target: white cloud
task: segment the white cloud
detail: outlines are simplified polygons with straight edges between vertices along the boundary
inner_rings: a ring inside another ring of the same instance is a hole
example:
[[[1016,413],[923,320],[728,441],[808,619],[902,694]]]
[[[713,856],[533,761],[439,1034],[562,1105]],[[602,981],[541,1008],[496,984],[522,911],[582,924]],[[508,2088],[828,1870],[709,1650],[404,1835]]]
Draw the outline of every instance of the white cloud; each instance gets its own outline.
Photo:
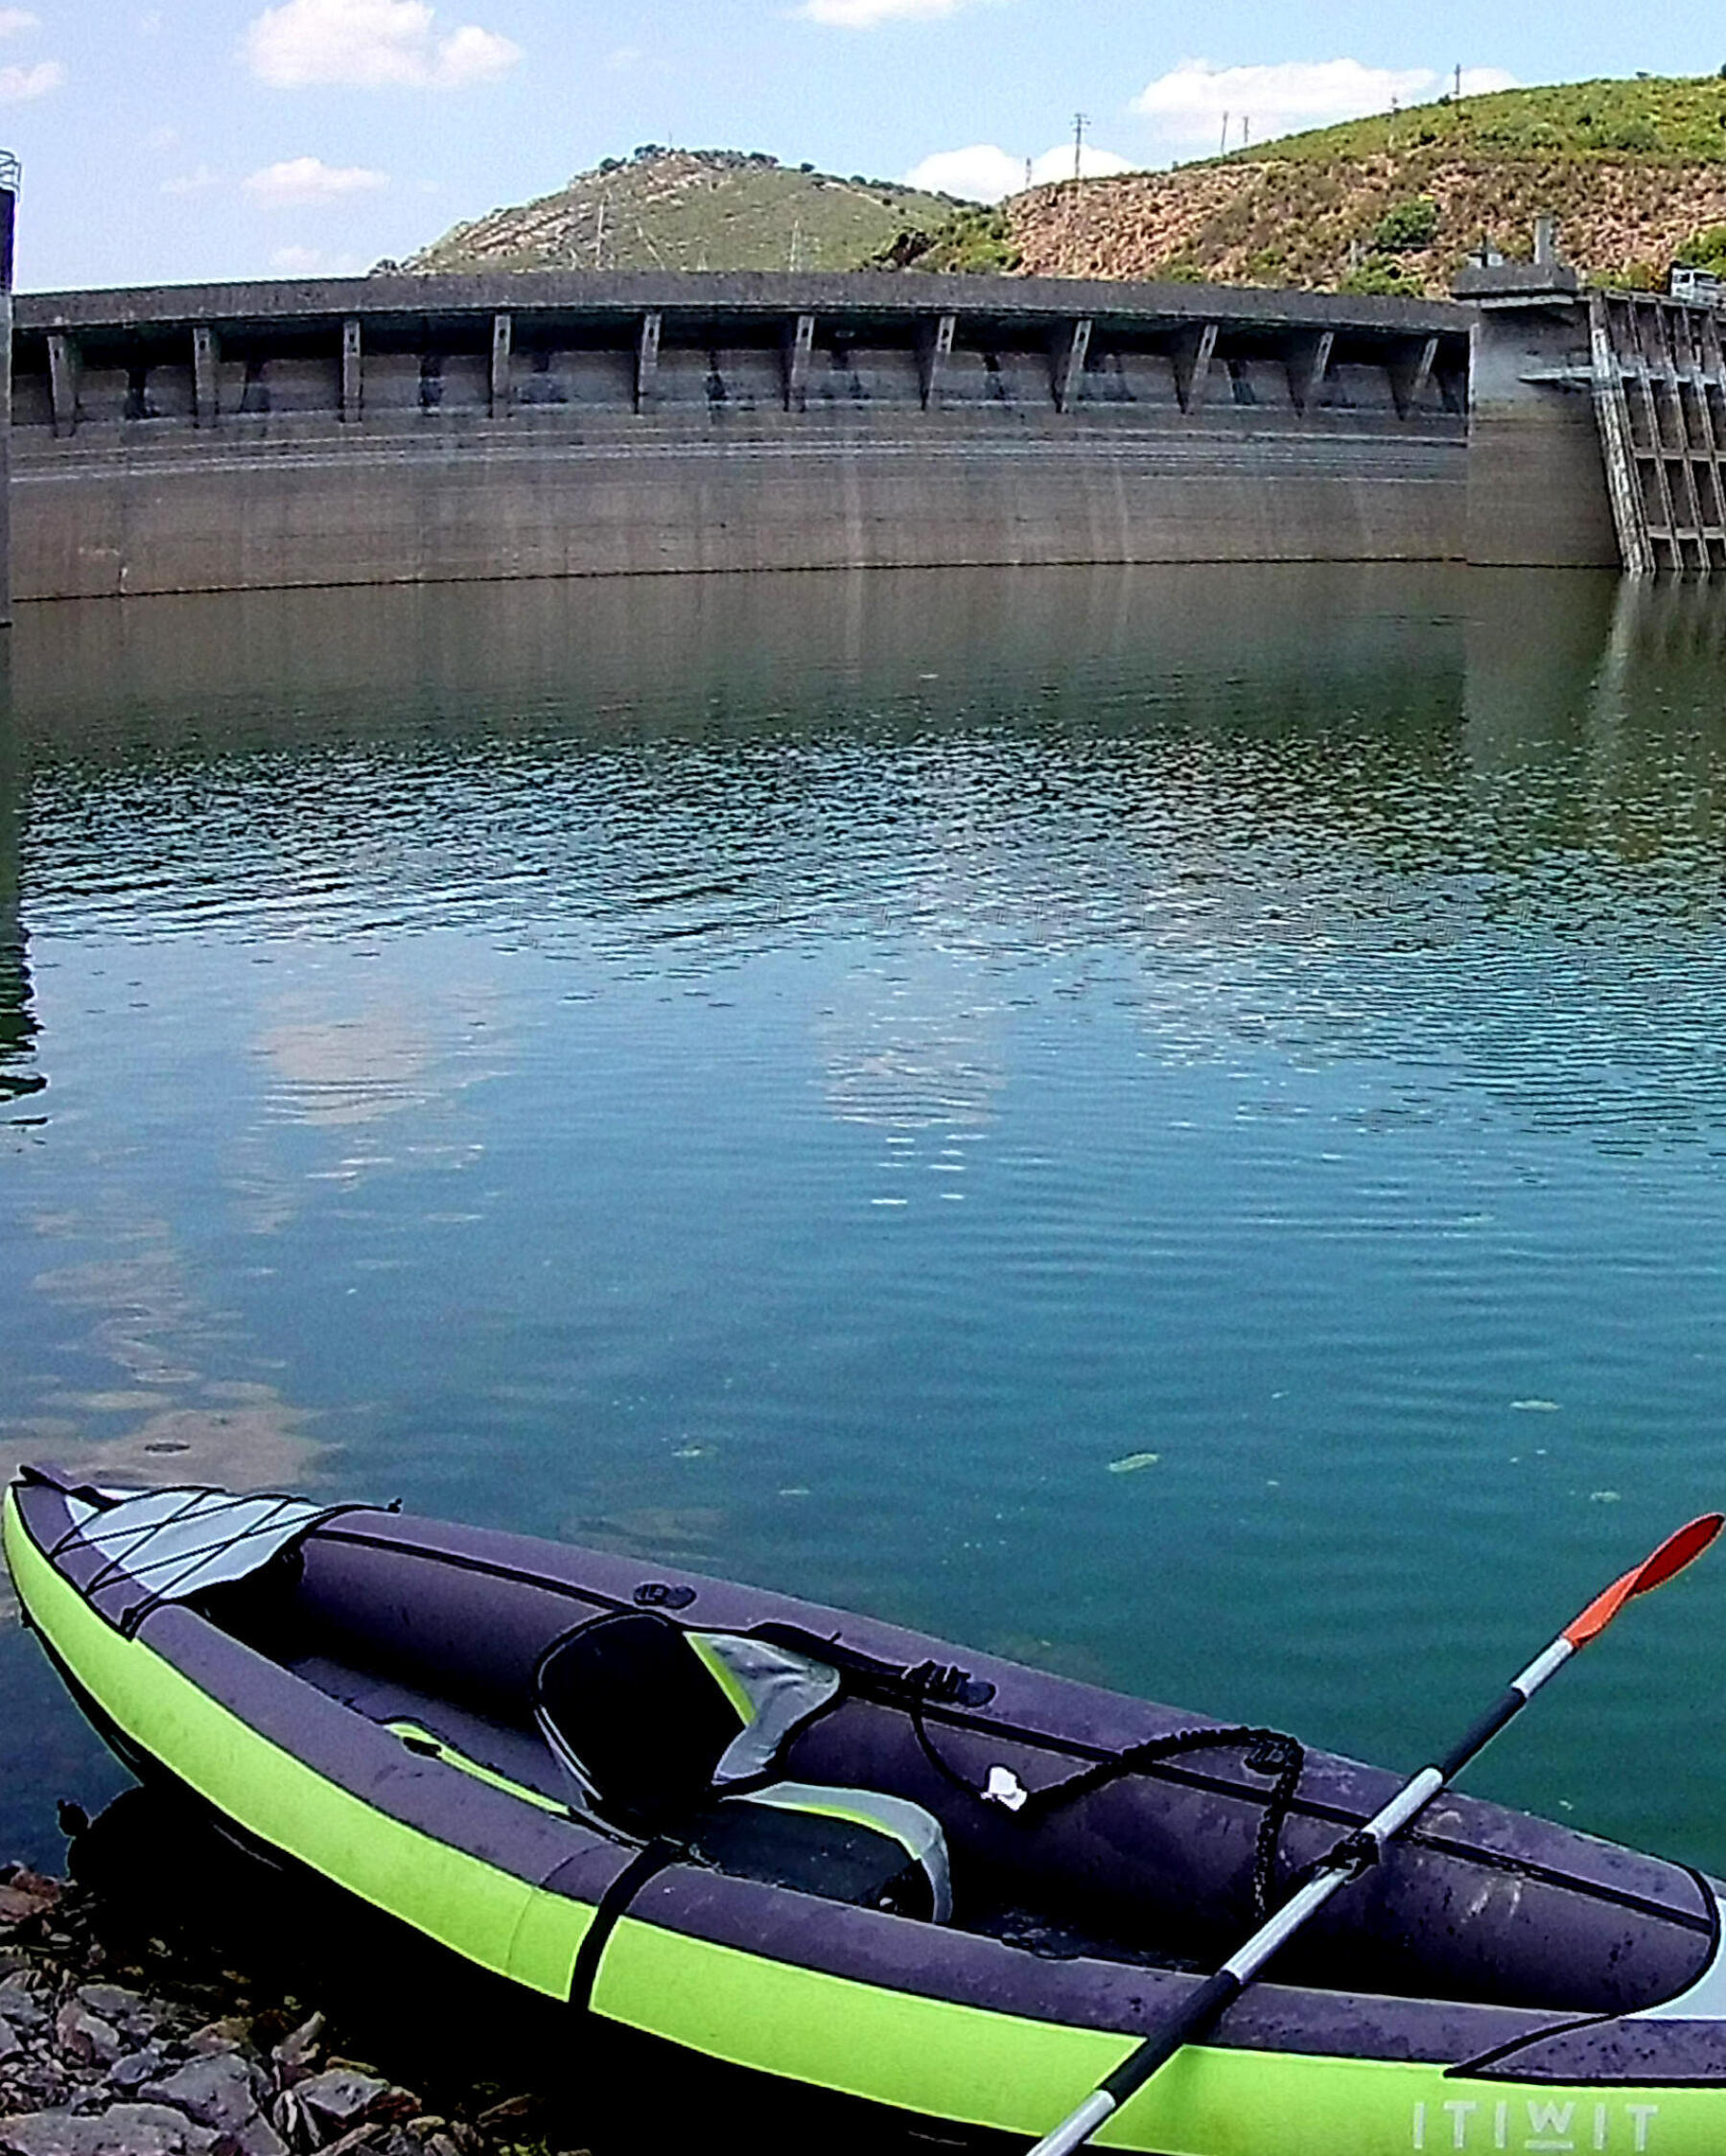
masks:
[[[1188,59],[1149,84],[1131,108],[1158,122],[1157,133],[1173,146],[1217,145],[1225,114],[1230,117],[1232,138],[1241,121],[1248,122],[1253,142],[1386,110],[1395,101],[1403,105],[1432,99],[1450,87],[1454,78],[1427,68],[1398,70],[1375,67],[1345,58],[1320,62],[1291,62],[1221,68],[1202,59]],[[1514,78],[1500,69],[1463,70],[1462,85],[1465,96],[1514,86]]]
[[[39,27],[39,18],[28,10],[9,6],[0,8],[0,37],[10,37]]]
[[[316,248],[301,245],[290,245],[274,250],[269,257],[271,269],[291,276],[352,274],[359,267],[358,259],[348,254],[331,254]]]
[[[63,85],[66,79],[65,68],[58,61],[47,60],[30,66],[11,65],[0,67],[0,104],[28,102],[47,95]]]
[[[925,156],[906,176],[908,185],[991,203],[1029,185],[1072,178],[1075,157],[1071,144],[1064,144],[1027,161],[993,145],[978,145]],[[1081,176],[1090,178],[1107,176],[1134,169],[1130,159],[1086,144],[1082,153]]]
[[[175,176],[162,183],[161,193],[173,197],[185,197],[205,192],[222,184],[222,176],[206,164],[201,163],[190,173]]]
[[[154,35],[160,33],[163,27],[164,17],[161,10],[152,10],[146,12],[138,18],[138,29],[143,35]]]
[[[242,183],[246,194],[265,207],[273,210],[326,206],[359,194],[378,191],[389,185],[386,174],[362,167],[333,168],[311,156],[301,156],[254,172]]]
[[[854,29],[873,29],[887,21],[933,19],[951,15],[965,7],[977,4],[977,0],[805,0],[795,12],[808,20],[831,26]]]
[[[323,84],[372,87],[458,88],[504,73],[523,58],[522,50],[508,38],[473,24],[440,35],[434,32],[434,12],[428,0],[284,0],[282,5],[267,9],[247,27],[243,51],[253,75],[272,87],[292,88]]]

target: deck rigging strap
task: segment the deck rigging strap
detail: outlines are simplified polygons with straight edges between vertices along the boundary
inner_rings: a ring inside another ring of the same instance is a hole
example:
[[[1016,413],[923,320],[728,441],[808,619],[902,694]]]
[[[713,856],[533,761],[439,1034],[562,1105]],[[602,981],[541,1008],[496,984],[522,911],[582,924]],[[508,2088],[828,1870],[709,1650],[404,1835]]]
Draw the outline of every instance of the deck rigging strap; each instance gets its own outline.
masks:
[[[1021,1806],[1008,1815],[1024,1827],[1122,1777],[1186,1755],[1206,1750],[1240,1748],[1248,1772],[1273,1778],[1256,1838],[1250,1882],[1251,1910],[1255,1921],[1263,1921],[1274,1905],[1279,1839],[1296,1794],[1305,1760],[1304,1746],[1289,1734],[1257,1726],[1198,1727],[1155,1738],[1094,1760],[1062,1781],[1027,1793]],[[889,1662],[779,1620],[755,1628],[755,1636],[817,1653],[840,1672],[850,1689],[906,1709],[922,1753],[942,1777],[975,1801],[999,1811],[981,1788],[944,1759],[927,1728],[926,1708],[966,1710],[985,1706],[995,1697],[995,1685],[961,1668],[929,1660],[911,1667]],[[1046,1747],[1061,1748],[1059,1739],[1002,1727],[1001,1733]]]
[[[1256,1835],[1250,1884],[1252,1915],[1261,1923],[1274,1907],[1277,1858],[1282,1830],[1296,1793],[1305,1759],[1304,1746],[1291,1735],[1259,1726],[1198,1727],[1151,1739],[1086,1767],[1063,1780],[1028,1793],[1016,1809],[1006,1815],[1024,1826],[1036,1825],[1052,1813],[1126,1776],[1185,1754],[1211,1749],[1240,1748],[1248,1772],[1274,1778]],[[981,1804],[997,1811],[986,1793],[944,1759],[926,1728],[921,1694],[913,1699],[910,1711],[913,1727],[924,1755],[945,1779]]]

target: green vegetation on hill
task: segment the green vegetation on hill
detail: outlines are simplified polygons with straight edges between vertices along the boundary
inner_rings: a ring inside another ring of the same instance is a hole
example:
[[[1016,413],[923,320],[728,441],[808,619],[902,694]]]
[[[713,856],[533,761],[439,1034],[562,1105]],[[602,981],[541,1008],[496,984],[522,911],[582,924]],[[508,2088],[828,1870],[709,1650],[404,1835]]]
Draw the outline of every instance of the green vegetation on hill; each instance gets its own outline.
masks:
[[[967,205],[933,223],[931,229],[908,228],[862,266],[871,268],[916,269],[922,271],[983,274],[1006,274],[1019,268],[1020,252],[1014,239],[1010,211]]]
[[[1726,77],[1607,79],[1507,90],[1456,100],[1449,98],[1285,137],[1216,161],[1255,163],[1277,158],[1318,160],[1403,155],[1423,148],[1460,155],[1604,157],[1644,156],[1688,163],[1726,161]]]
[[[1601,283],[1656,285],[1681,254],[1714,265],[1715,227],[1726,226],[1726,77],[1585,82],[1444,100],[1271,141],[1175,170],[1032,190],[1008,205],[1014,245],[1029,273],[1153,278],[1197,275],[1220,281],[1438,296],[1481,242],[1526,260],[1534,217],[1554,213],[1565,256]]]
[[[403,266],[416,272],[591,269],[622,270],[842,270],[887,259],[902,235],[940,227],[961,205],[954,199],[855,175],[848,178],[818,172],[811,166],[786,167],[763,153],[680,151],[646,144],[627,159],[608,159],[550,195],[457,225]]]

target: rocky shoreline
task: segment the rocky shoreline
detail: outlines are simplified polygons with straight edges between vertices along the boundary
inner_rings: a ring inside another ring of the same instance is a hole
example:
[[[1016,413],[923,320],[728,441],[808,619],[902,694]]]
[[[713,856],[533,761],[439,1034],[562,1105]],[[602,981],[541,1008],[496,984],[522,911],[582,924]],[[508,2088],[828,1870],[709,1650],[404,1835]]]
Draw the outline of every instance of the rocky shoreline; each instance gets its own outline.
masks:
[[[405,2085],[385,2062],[343,2055],[338,2030],[315,2004],[137,1927],[133,1915],[83,1884],[0,1863],[0,2149],[7,2156],[549,2156],[571,2144],[553,2133],[537,2096],[487,2082],[425,2091]]]

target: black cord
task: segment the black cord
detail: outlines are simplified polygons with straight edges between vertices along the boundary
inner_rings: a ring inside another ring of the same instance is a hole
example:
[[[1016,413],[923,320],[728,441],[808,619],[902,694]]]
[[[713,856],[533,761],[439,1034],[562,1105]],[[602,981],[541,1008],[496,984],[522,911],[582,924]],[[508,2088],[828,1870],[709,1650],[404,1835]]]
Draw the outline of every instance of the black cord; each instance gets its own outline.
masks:
[[[1189,1753],[1217,1748],[1240,1748],[1248,1772],[1274,1778],[1256,1837],[1251,1878],[1252,1917],[1262,1923],[1274,1907],[1277,1859],[1282,1829],[1295,1795],[1304,1763],[1304,1747],[1293,1737],[1268,1728],[1237,1726],[1188,1730],[1147,1741],[1080,1770],[1065,1780],[1027,1793],[1024,1802],[1007,1815],[1023,1826],[1034,1825],[1053,1812],[1125,1776]],[[913,1727],[925,1757],[948,1783],[994,1810],[1004,1809],[949,1764],[936,1748],[923,1721],[923,1695],[921,1691],[910,1705]]]

